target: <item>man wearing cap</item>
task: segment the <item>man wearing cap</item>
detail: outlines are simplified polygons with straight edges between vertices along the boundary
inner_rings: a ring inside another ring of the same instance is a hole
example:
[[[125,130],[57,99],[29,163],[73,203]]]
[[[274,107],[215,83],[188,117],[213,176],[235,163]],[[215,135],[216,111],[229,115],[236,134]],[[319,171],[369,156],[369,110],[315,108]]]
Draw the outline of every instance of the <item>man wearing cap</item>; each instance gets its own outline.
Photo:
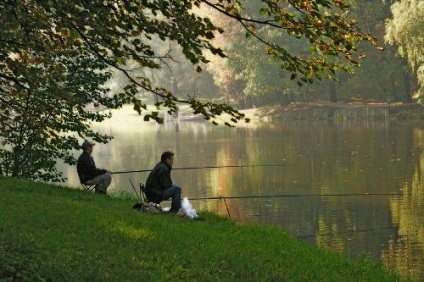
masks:
[[[97,169],[95,163],[91,155],[93,150],[94,143],[85,140],[82,145],[83,152],[78,159],[77,164],[77,170],[81,183],[88,185],[95,185],[95,192],[99,194],[106,194],[107,189],[110,184],[112,179],[111,172],[105,169]]]

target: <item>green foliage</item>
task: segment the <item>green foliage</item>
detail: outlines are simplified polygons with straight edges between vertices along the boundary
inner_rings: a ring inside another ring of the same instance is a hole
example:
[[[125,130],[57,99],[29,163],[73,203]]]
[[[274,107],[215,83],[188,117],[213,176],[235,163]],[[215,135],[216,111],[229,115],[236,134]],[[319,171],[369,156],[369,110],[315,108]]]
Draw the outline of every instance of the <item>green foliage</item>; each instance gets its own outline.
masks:
[[[385,25],[386,21],[391,15],[389,1],[354,1],[355,3],[352,8],[352,13],[357,17],[361,26],[375,35],[384,50],[379,50],[368,46],[364,46],[366,57],[362,60],[361,67],[355,70],[355,75],[351,76],[338,76],[340,82],[336,84],[338,95],[341,100],[356,100],[386,102],[411,102],[412,92],[406,87],[414,82],[407,78],[409,72],[407,64],[405,60],[396,55],[396,49],[384,42],[385,30]]]
[[[40,48],[36,42],[32,45],[25,49],[21,48],[21,59],[5,57],[7,68],[11,75],[17,72],[20,76],[16,84],[10,83],[3,84],[4,95],[0,98],[0,108],[3,113],[0,135],[3,139],[0,154],[0,171],[4,175],[44,180],[62,180],[61,175],[55,168],[55,159],[62,159],[71,165],[75,162],[69,152],[72,148],[79,148],[78,141],[79,136],[91,137],[98,141],[105,142],[111,138],[94,132],[90,130],[88,121],[101,121],[109,115],[104,113],[87,111],[85,107],[90,102],[94,102],[95,109],[98,105],[110,106],[114,104],[114,100],[102,97],[106,90],[100,87],[110,75],[106,72],[101,72],[102,65],[92,59],[86,58],[82,55],[87,50],[77,50],[73,48],[66,50],[51,50],[49,58],[45,58],[46,54],[33,52],[33,49]],[[94,68],[100,72],[93,72]]]
[[[179,46],[183,55],[200,71],[208,61],[207,54],[225,57],[224,51],[212,45],[212,39],[223,30],[215,25],[208,17],[200,15],[203,8],[207,6],[241,24],[249,36],[263,44],[266,53],[284,70],[288,71],[301,82],[311,82],[335,71],[357,64],[360,54],[356,47],[357,42],[368,41],[373,42],[372,37],[361,32],[354,21],[348,20],[345,0],[260,1],[260,16],[253,18],[244,13],[244,1],[218,1],[213,3],[205,0],[144,1],[140,0],[121,1],[84,1],[6,0],[0,2],[0,90],[0,139],[2,143],[0,150],[0,174],[11,176],[43,180],[62,181],[62,175],[56,171],[54,163],[58,158],[69,164],[76,163],[69,151],[78,148],[78,141],[86,138],[105,143],[113,137],[93,132],[90,128],[91,122],[100,122],[110,116],[100,110],[118,108],[127,103],[132,103],[139,114],[147,109],[146,103],[137,96],[141,92],[149,92],[156,96],[156,106],[168,108],[170,113],[175,112],[179,103],[189,104],[193,112],[203,114],[207,120],[215,120],[216,116],[226,113],[231,116],[231,127],[240,120],[249,121],[228,104],[198,98],[195,94],[185,98],[176,96],[163,85],[155,85],[145,72],[141,73],[134,70],[156,70],[174,59],[169,54],[161,55],[155,48],[155,41],[170,42]],[[311,57],[291,53],[283,43],[279,34],[284,32],[296,38],[304,38],[314,53]],[[126,78],[126,83],[116,94],[104,86],[112,74],[117,72]],[[261,27],[277,30],[274,42],[262,37],[257,31]],[[163,122],[157,111],[146,112],[145,120],[152,119]],[[342,57],[342,61],[327,60],[326,57]]]
[[[382,47],[377,48],[368,44],[360,44],[356,45],[364,52],[359,55],[360,68],[345,68],[346,72],[326,71],[318,66],[316,71],[310,72],[308,76],[301,78],[295,73],[282,73],[281,69],[290,64],[283,64],[280,69],[275,57],[263,58],[264,46],[258,41],[247,44],[241,39],[246,35],[244,29],[240,27],[236,38],[227,46],[228,62],[230,67],[234,70],[236,79],[244,83],[239,90],[253,99],[253,104],[262,105],[300,101],[304,102],[323,99],[335,102],[339,99],[347,101],[355,100],[391,102],[411,102],[411,94],[408,87],[413,81],[408,78],[408,71],[405,61],[397,57],[394,50],[389,45],[384,45],[385,21],[390,15],[390,3],[371,1],[348,1],[352,5],[349,9],[349,19],[353,21],[357,20],[359,26],[375,35]],[[343,61],[322,52],[305,38],[296,38],[265,26],[256,29],[256,35],[268,41],[285,47],[289,53],[301,57],[320,58],[326,61],[338,64]],[[258,2],[245,2],[245,11],[253,16],[261,6]],[[295,82],[300,82],[303,87],[298,87]],[[325,80],[326,76],[333,80]],[[312,81],[319,83],[308,84]],[[261,9],[262,13],[267,10]],[[238,100],[237,95],[233,97]]]
[[[411,68],[416,76],[421,87],[418,91],[417,95],[421,100],[424,95],[424,4],[422,1],[410,0],[403,0],[401,1],[396,1],[391,7],[393,18],[387,21],[386,28],[386,41],[390,44],[397,45],[399,54],[407,59]]]
[[[277,61],[281,62],[281,69],[289,71],[294,78],[298,77],[300,83],[311,83],[316,79],[320,80],[324,76],[331,77],[334,72],[338,70],[349,71],[349,67],[358,64],[363,54],[357,48],[357,42],[366,41],[376,44],[372,36],[361,33],[357,21],[348,18],[347,12],[350,7],[346,1],[321,0],[317,1],[311,1],[262,1],[258,2],[246,1],[235,1],[241,8],[232,7],[227,12],[238,20],[250,36],[257,39],[264,45],[264,51]],[[308,52],[297,52],[284,44],[283,30],[291,37],[304,39],[304,43]],[[278,36],[267,37],[257,31],[267,29]],[[331,57],[343,58],[341,60],[330,60]]]
[[[173,215],[139,213],[131,209],[134,200],[98,196],[93,193],[61,187],[0,177],[0,188],[2,196],[0,200],[0,261],[0,278],[5,280],[22,281],[123,281],[318,281],[399,281],[400,277],[386,271],[381,264],[360,261],[356,262],[348,260],[332,252],[316,248],[309,244],[292,238],[279,228],[246,224],[235,224],[231,221],[206,212],[199,213],[202,220],[190,220]]]

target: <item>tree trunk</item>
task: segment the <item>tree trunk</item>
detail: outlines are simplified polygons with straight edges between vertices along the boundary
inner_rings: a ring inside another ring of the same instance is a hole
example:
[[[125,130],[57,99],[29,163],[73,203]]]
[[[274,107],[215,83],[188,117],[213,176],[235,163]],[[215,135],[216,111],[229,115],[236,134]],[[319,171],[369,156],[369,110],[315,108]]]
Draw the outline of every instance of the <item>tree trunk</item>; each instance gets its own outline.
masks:
[[[397,94],[397,91],[395,81],[393,78],[391,81],[392,98],[391,96],[390,102],[399,102],[400,100],[400,99]]]
[[[412,95],[411,80],[409,72],[405,72],[403,78],[404,89],[402,97],[402,102],[407,103],[411,103],[412,101]]]
[[[330,81],[329,84],[329,94],[330,102],[337,102],[337,99],[336,86],[335,82]]]

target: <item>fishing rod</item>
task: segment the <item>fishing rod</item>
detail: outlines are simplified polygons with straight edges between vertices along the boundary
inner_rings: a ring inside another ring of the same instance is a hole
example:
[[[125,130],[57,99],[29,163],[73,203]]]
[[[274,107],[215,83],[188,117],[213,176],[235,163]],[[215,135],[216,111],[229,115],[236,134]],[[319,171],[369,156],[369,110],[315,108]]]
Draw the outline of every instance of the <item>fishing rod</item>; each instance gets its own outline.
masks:
[[[172,170],[190,170],[209,169],[228,168],[237,168],[256,167],[277,167],[288,166],[283,164],[277,165],[279,164],[275,165],[238,165],[218,166],[213,166],[193,167],[186,167],[176,168],[172,168]],[[123,174],[130,173],[145,172],[149,172],[153,170],[151,169],[144,169],[142,170],[138,170],[120,171],[112,172],[112,174]]]
[[[190,198],[190,200],[217,200],[234,199],[238,199],[261,198],[287,198],[310,197],[339,197],[362,196],[401,196],[402,194],[395,192],[391,193],[355,193],[333,194],[292,194],[270,195],[259,195],[237,196],[220,196],[204,197]]]
[[[228,216],[231,220],[231,217],[227,201],[227,199],[238,199],[261,198],[290,198],[313,197],[332,197],[355,196],[400,196],[402,194],[394,192],[395,193],[354,193],[346,194],[348,193],[342,194],[328,194],[324,195],[320,194],[294,194],[272,195],[261,195],[239,196],[222,196],[206,197],[202,197],[190,198],[190,200],[217,200],[222,201],[223,199],[227,212]]]
[[[130,180],[132,179],[128,179],[135,193],[140,200],[141,200],[141,189],[140,192],[140,196],[138,193],[132,181]]]

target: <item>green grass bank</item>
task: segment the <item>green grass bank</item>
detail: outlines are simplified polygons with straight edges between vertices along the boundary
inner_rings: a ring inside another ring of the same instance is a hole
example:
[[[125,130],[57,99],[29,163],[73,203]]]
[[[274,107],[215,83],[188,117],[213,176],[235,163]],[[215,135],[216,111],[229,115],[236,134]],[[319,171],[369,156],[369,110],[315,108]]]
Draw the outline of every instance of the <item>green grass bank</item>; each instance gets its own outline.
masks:
[[[131,207],[137,200],[97,195],[85,191],[33,182],[0,177],[0,281],[356,281],[399,281],[406,280],[387,270],[381,265],[366,259],[352,261],[327,250],[323,250],[293,238],[277,227],[235,223],[207,212],[199,212],[200,220],[191,220],[174,215],[134,212]]]

